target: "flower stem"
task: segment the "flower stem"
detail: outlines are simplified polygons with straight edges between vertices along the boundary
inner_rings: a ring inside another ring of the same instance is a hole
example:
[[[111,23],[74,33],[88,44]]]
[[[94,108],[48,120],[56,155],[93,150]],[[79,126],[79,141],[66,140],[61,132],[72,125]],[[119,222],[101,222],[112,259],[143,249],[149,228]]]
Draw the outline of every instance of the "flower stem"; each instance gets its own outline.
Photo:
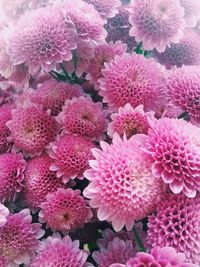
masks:
[[[68,81],[69,80],[71,83],[71,78],[67,72],[63,63],[61,63],[59,64],[64,74]]]
[[[48,73],[52,76],[52,77],[58,81],[60,81],[58,77],[51,71],[51,72]]]
[[[143,53],[142,46],[142,42],[138,43],[138,44],[134,51],[138,54],[142,54]]]
[[[136,244],[138,249],[138,251],[143,252],[145,252],[146,251],[144,246],[143,242],[140,237],[135,226],[133,226],[132,231],[134,235]]]

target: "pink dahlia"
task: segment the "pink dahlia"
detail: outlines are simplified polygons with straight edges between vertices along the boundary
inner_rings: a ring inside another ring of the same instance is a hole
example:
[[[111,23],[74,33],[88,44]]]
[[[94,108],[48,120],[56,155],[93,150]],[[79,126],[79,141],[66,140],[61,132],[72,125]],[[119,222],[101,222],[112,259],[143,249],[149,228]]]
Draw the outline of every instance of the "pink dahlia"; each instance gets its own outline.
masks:
[[[52,171],[49,170],[49,168],[53,162],[53,158],[52,160],[48,155],[44,154],[42,155],[29,160],[27,163],[27,167],[25,172],[24,187],[24,197],[25,201],[29,208],[36,209],[34,208],[39,208],[39,207],[46,199],[47,194],[55,191],[59,188],[64,187],[64,184],[63,184],[61,179],[57,178],[56,173]]]
[[[37,90],[33,92],[30,96],[31,100],[32,101],[37,104],[42,105],[44,110],[49,110],[51,111],[51,115],[56,116],[61,112],[63,105],[64,107],[65,100],[70,99],[83,95],[83,91],[79,85],[73,85],[68,83],[62,82],[57,82],[56,80],[50,79],[49,79],[38,85]]]
[[[103,101],[107,103],[110,108],[115,110],[124,105],[128,103],[132,105],[134,109],[139,105],[143,104],[145,109],[150,109],[154,110],[158,108],[157,106],[160,106],[163,101],[163,96],[165,87],[164,76],[162,69],[159,64],[152,59],[146,59],[143,55],[139,55],[135,54],[125,54],[121,56],[116,56],[109,64],[105,64],[105,68],[106,69],[102,70],[103,78],[99,79],[100,85],[100,94],[104,97]]]
[[[141,148],[141,144],[133,137],[128,140],[125,137],[123,141],[116,133],[113,138],[113,143],[110,145],[104,141],[100,142],[102,150],[98,149],[93,149],[92,152],[96,159],[89,162],[91,169],[87,170],[84,174],[87,179],[91,181],[84,191],[84,196],[90,199],[90,206],[98,209],[97,215],[100,220],[106,220],[111,221],[115,231],[120,231],[125,225],[129,231],[136,220],[139,220],[145,217],[155,209],[156,200],[163,191],[161,179],[154,176],[151,171],[151,164],[143,155]]]
[[[180,4],[180,0],[133,0],[131,4],[130,15],[130,20],[129,20],[132,25],[130,32],[130,36],[135,36],[136,42],[142,42],[143,46],[145,50],[151,50],[155,48],[160,52],[163,52],[166,48],[166,46],[170,46],[171,43],[178,43],[182,37],[185,29],[184,10]]]
[[[89,65],[88,72],[86,79],[90,81],[93,85],[94,84],[96,90],[100,89],[99,88],[99,78],[102,78],[102,75],[101,70],[104,69],[104,64],[107,63],[108,63],[117,55],[121,56],[122,55],[126,52],[127,47],[126,44],[122,44],[122,42],[120,41],[115,42],[117,43],[107,43],[97,46],[96,47],[94,53],[95,51],[95,54],[94,59],[91,60]]]
[[[8,104],[7,104],[0,107],[0,154],[7,152],[8,148],[10,147],[10,143],[8,139],[8,138],[10,134],[9,128],[6,125],[6,124],[12,117],[11,110],[12,112],[12,105]]]
[[[7,207],[0,203],[0,227],[2,227],[7,222],[7,218],[9,214],[9,211]]]
[[[152,172],[157,178],[161,177],[164,182],[168,184],[173,193],[177,194],[182,192],[189,197],[195,197],[196,192],[200,190],[200,153],[199,149],[200,143],[200,129],[197,127],[183,120],[164,118],[152,123],[152,129],[149,130],[148,138],[145,145],[146,152],[152,160]]]
[[[26,165],[24,160],[22,154],[16,154],[6,153],[1,155],[0,156],[0,202],[12,200],[15,198],[16,192],[20,192],[22,189],[22,183],[24,179],[24,173]]]
[[[96,252],[98,251],[93,252],[92,256],[99,267],[110,267],[111,264],[116,263],[120,263],[122,264],[128,262],[126,261],[133,257],[134,257],[136,253],[135,248],[131,240],[122,240],[118,237],[116,237],[111,241],[109,242],[107,248],[100,248],[100,251]]]
[[[65,236],[62,240],[60,236],[52,236],[54,237],[49,237],[45,240],[43,242],[39,249],[39,253],[35,259],[32,262],[30,266],[33,267],[51,267],[49,266],[63,267],[67,266],[68,267],[88,267],[92,265],[87,264],[86,259],[87,261],[88,254],[86,251],[79,249],[79,242],[78,240],[72,241],[70,237],[69,236]]]
[[[44,233],[39,223],[32,223],[32,217],[28,209],[25,209],[18,213],[12,214],[8,216],[6,224],[0,228],[0,255],[9,261],[10,266],[18,266],[21,264],[26,264],[26,265],[30,264],[30,261],[34,256],[39,243],[38,239],[42,237]]]
[[[46,145],[53,140],[57,132],[57,123],[47,112],[42,110],[41,108],[28,103],[28,107],[19,107],[15,110],[12,111],[12,119],[6,124],[11,132],[11,136],[16,146],[20,149],[27,153],[32,154],[36,154],[40,153],[44,150]]]
[[[197,22],[200,18],[200,4],[199,0],[180,0],[181,5],[184,9],[185,14],[184,17],[184,18],[186,22],[187,26],[192,28],[196,26]]]
[[[95,139],[99,140],[102,136],[107,127],[107,119],[106,121],[107,111],[103,110],[103,106],[101,102],[95,103],[89,98],[81,97],[79,98],[74,98],[71,100],[66,100],[63,110],[58,117],[58,122],[60,122],[66,132],[70,134],[74,134],[91,138],[91,139]]]
[[[79,178],[83,178],[83,173],[88,167],[88,161],[93,158],[91,151],[91,148],[94,148],[95,146],[91,141],[83,137],[79,136],[65,135],[58,138],[57,141],[50,144],[50,156],[54,159],[54,163],[50,166],[50,170],[57,172],[57,177],[62,177],[64,182],[66,182],[77,177]]]
[[[41,203],[41,210],[39,214],[41,222],[46,222],[48,227],[55,231],[69,232],[74,230],[82,226],[89,221],[92,217],[92,213],[90,208],[84,198],[80,194],[80,190],[72,190],[71,188],[67,189],[61,189],[61,188],[56,191],[57,192],[49,193],[46,198],[46,202]]]
[[[200,238],[199,234],[200,222],[200,197],[199,193],[195,199],[189,199],[182,194],[176,195],[170,193],[163,196],[160,202],[158,202],[156,215],[149,216],[147,241],[149,246],[152,248],[158,246],[158,247],[169,246],[174,247],[177,251],[185,253],[188,261],[195,263],[199,266],[200,262]]]
[[[178,68],[172,71],[169,76],[167,84],[168,94],[170,98],[171,102],[170,104],[182,110],[182,112],[188,112],[192,123],[199,125],[200,123],[200,104],[199,100],[200,88],[200,66],[183,66],[182,68]],[[177,116],[179,115],[181,114],[177,114]]]
[[[61,10],[56,7],[47,7],[43,8],[40,8],[29,12],[21,17],[17,24],[11,37],[8,48],[8,52],[13,63],[16,65],[23,63],[27,64],[31,73],[36,73],[42,66],[42,69],[48,72],[52,70],[56,63],[60,63],[64,61],[70,60],[72,58],[72,54],[71,50],[76,48],[75,35],[75,31],[72,23],[67,20],[64,20],[61,14]]]
[[[63,9],[63,13],[66,19],[72,21],[75,27],[78,37],[79,41],[90,41],[96,43],[100,43],[104,42],[106,37],[107,33],[103,26],[104,25],[104,21],[99,14],[95,9],[93,5],[84,2],[84,1],[80,0],[76,0],[76,4],[70,0],[64,0],[63,3],[62,7]]]
[[[159,53],[155,51],[154,55],[160,63],[166,66],[166,68],[171,68],[174,66],[180,67],[183,65],[200,65],[200,37],[195,31],[191,30],[186,30],[185,33],[184,37],[180,40],[180,42],[176,44],[174,43],[169,46],[171,47],[167,47],[165,51],[163,53]]]
[[[113,138],[114,133],[118,133],[122,138],[124,134],[129,138],[133,135],[138,134],[147,134],[150,127],[148,120],[148,118],[150,118],[154,117],[154,113],[153,112],[149,112],[145,113],[142,105],[139,106],[134,109],[130,104],[126,104],[122,109],[122,107],[118,109],[118,113],[113,113],[111,116],[112,122],[109,123],[108,128],[108,135]]]
[[[118,13],[118,9],[121,5],[121,4],[120,0],[82,0],[90,5],[91,3],[101,16],[104,19],[113,17]]]

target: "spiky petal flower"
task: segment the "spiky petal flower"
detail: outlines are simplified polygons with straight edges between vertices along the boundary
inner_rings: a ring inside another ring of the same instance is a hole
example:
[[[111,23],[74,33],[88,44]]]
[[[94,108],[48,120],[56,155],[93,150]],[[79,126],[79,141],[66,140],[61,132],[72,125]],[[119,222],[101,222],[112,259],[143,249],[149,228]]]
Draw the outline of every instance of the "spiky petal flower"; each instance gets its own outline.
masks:
[[[32,261],[31,266],[32,267],[36,267],[53,266],[62,267],[66,266],[75,267],[84,267],[91,266],[86,263],[86,261],[88,256],[87,252],[84,251],[79,249],[79,242],[78,240],[72,241],[70,237],[69,236],[65,236],[62,240],[60,236],[52,236],[54,237],[49,237],[45,240],[44,240],[42,244],[38,250],[39,253],[37,257]]]
[[[10,145],[8,138],[10,134],[9,128],[6,125],[6,124],[12,117],[11,111],[12,111],[13,106],[9,104],[7,104],[0,107],[0,154],[7,152],[8,149]]]
[[[24,179],[24,173],[26,165],[25,160],[24,162],[22,154],[18,154],[7,153],[0,155],[0,202],[12,200],[14,197],[15,199],[16,192],[20,192],[22,189],[22,182]]]
[[[155,209],[156,200],[162,192],[162,182],[160,178],[156,178],[152,173],[150,169],[151,165],[148,160],[145,159],[141,151],[141,144],[133,137],[128,140],[122,140],[116,133],[113,138],[113,144],[110,145],[102,141],[101,146],[102,150],[98,149],[93,149],[92,152],[96,159],[90,161],[90,165],[91,169],[87,170],[84,174],[87,179],[91,181],[84,191],[84,196],[90,199],[90,206],[98,209],[97,217],[101,220],[107,220],[112,222],[113,227],[116,231],[120,231],[125,225],[129,231],[134,224],[135,220],[139,220],[145,217]]]
[[[103,77],[102,76],[101,70],[104,69],[104,63],[108,63],[117,55],[123,55],[123,53],[125,53],[127,48],[126,44],[122,44],[122,42],[120,41],[115,42],[117,43],[107,43],[97,46],[96,47],[94,51],[95,54],[94,59],[91,60],[89,65],[88,72],[86,79],[87,79],[93,84],[94,84],[96,90],[100,89],[99,88],[99,84],[98,79]]]
[[[24,187],[24,199],[29,208],[36,209],[34,208],[39,208],[39,207],[46,199],[47,194],[55,191],[59,188],[64,187],[64,185],[61,178],[57,178],[56,173],[52,171],[49,170],[49,168],[53,162],[53,158],[52,160],[48,155],[44,154],[42,155],[34,158],[27,161],[27,167],[25,172]]]
[[[41,204],[41,210],[39,214],[41,222],[46,222],[48,226],[53,230],[57,231],[68,232],[72,231],[82,226],[91,219],[92,215],[91,210],[84,199],[80,194],[80,190],[72,190],[71,188],[67,189],[61,189],[61,188],[56,191],[57,192],[49,193],[46,198],[46,201]]]
[[[148,244],[151,248],[158,246],[158,247],[169,246],[173,247],[180,252],[184,252],[189,262],[197,263],[199,267],[200,261],[200,238],[199,234],[200,220],[200,197],[199,193],[195,199],[189,199],[182,194],[176,195],[170,193],[163,196],[157,206],[157,214],[155,215],[149,216],[148,229],[148,234],[147,238]]]
[[[162,105],[163,99],[162,99],[165,88],[164,77],[161,66],[152,59],[147,59],[143,57],[145,56],[134,54],[125,54],[121,56],[116,56],[109,64],[105,64],[105,68],[106,69],[102,70],[103,78],[99,79],[100,85],[100,94],[104,97],[103,101],[107,103],[110,108],[115,110],[123,106],[127,103],[131,104],[134,108],[139,105],[143,103],[145,110],[150,109],[155,110],[158,106]]]
[[[7,216],[9,215],[9,211],[7,207],[0,203],[0,227],[2,227],[7,221]]]
[[[87,169],[88,165],[88,161],[93,158],[91,151],[91,148],[94,148],[95,146],[91,141],[83,137],[79,136],[67,135],[63,135],[65,136],[58,137],[57,141],[50,144],[50,150],[49,155],[54,159],[54,163],[50,166],[50,170],[57,172],[57,176],[59,177],[63,176],[63,181],[66,182],[77,177],[79,178],[83,178],[83,172]]]
[[[155,48],[160,52],[163,52],[172,42],[177,44],[182,37],[185,27],[184,13],[184,9],[180,4],[179,0],[134,0],[131,4],[130,16],[130,20],[129,20],[132,25],[130,32],[130,36],[135,36],[136,42],[142,42],[145,50],[151,50]]]
[[[152,160],[152,170],[154,175],[161,178],[167,184],[168,184],[173,193],[177,194],[182,192],[189,197],[195,197],[196,192],[200,190],[200,153],[199,149],[200,143],[200,132],[199,128],[183,120],[164,118],[152,123],[152,129],[149,130],[148,138],[145,147],[146,152]]]
[[[32,154],[38,154],[42,152],[47,144],[53,140],[57,132],[57,124],[54,118],[51,117],[47,112],[42,110],[43,109],[38,106],[33,105],[28,102],[27,106],[22,107],[18,107],[18,108],[12,111],[12,119],[6,124],[10,130],[12,139],[17,147],[27,153]]]
[[[8,49],[8,53],[13,63],[16,65],[23,63],[27,64],[31,73],[36,73],[41,68],[48,72],[52,70],[56,63],[60,63],[64,61],[70,60],[72,58],[72,54],[71,50],[76,48],[75,33],[74,27],[72,23],[66,20],[64,20],[61,14],[61,10],[56,7],[47,7],[43,8],[40,8],[29,12],[21,17],[16,26],[12,36],[11,36]]]
[[[43,236],[44,232],[41,228],[41,225],[37,223],[32,223],[32,217],[28,209],[25,209],[18,213],[12,214],[8,216],[6,224],[0,228],[0,255],[4,257],[5,259],[9,261],[10,265],[7,266],[18,266],[21,264],[29,264],[31,259],[34,255],[39,243],[37,239]]]
[[[49,110],[51,111],[51,115],[56,116],[62,111],[62,107],[64,106],[65,100],[70,99],[83,95],[83,91],[79,85],[74,85],[64,82],[57,82],[56,80],[50,79],[49,79],[38,85],[37,90],[33,92],[30,96],[31,100],[32,101],[37,104],[42,105],[44,110]]]
[[[200,2],[197,0],[180,0],[181,5],[183,6],[184,10],[185,13],[184,18],[186,22],[187,26],[192,28],[196,26],[197,22],[200,18]]]
[[[60,122],[64,129],[67,133],[79,135],[99,140],[103,136],[103,132],[106,130],[107,124],[106,115],[107,117],[107,112],[103,110],[103,106],[101,102],[95,103],[89,98],[81,97],[79,98],[74,98],[71,100],[67,100],[64,105],[63,110],[58,117],[58,122]]]
[[[154,116],[154,112],[149,112],[145,113],[142,105],[139,106],[134,109],[130,104],[126,104],[125,106],[118,109],[118,113],[113,113],[111,116],[112,121],[108,126],[108,135],[113,138],[114,133],[118,133],[122,138],[124,134],[129,138],[133,135],[138,134],[147,134],[150,127],[148,120],[148,118],[150,118]]]

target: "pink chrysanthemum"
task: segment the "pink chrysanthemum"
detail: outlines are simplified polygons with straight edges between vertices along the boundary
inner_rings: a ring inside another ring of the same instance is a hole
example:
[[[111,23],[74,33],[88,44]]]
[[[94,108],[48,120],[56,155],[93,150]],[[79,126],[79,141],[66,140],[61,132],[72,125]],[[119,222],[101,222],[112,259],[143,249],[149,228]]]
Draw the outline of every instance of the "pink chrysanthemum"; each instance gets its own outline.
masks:
[[[151,50],[155,48],[160,52],[163,52],[172,42],[177,44],[182,37],[185,29],[184,10],[180,4],[179,0],[133,0],[131,4],[130,16],[130,20],[129,20],[132,25],[130,32],[130,36],[135,36],[136,42],[142,42],[145,50]]]
[[[113,17],[118,13],[118,9],[121,5],[121,4],[120,0],[83,0],[83,1],[93,5],[98,12],[101,16],[104,19]]]
[[[108,126],[108,135],[113,138],[114,133],[118,133],[122,138],[124,134],[129,138],[134,135],[137,134],[147,134],[150,127],[148,120],[148,118],[154,117],[154,113],[153,112],[149,112],[145,113],[142,105],[139,106],[134,109],[130,104],[126,104],[123,108],[119,108],[118,113],[113,113],[111,116],[112,121]]]
[[[183,111],[181,112],[188,112],[190,117],[191,122],[195,124],[200,125],[200,103],[199,99],[200,89],[200,66],[182,66],[184,67],[173,70],[170,74],[168,78],[167,87],[169,96],[171,101],[170,104],[175,107],[177,107]],[[180,115],[180,113],[176,115]]]
[[[10,147],[10,143],[8,139],[10,132],[6,124],[12,117],[12,116],[11,112],[13,107],[9,104],[7,104],[0,107],[0,154],[7,152],[8,148]]]
[[[9,214],[9,212],[8,208],[4,206],[4,205],[0,203],[0,227],[2,227],[7,222],[7,218]]]
[[[104,21],[99,14],[95,9],[93,5],[84,2],[84,1],[80,0],[76,0],[76,5],[70,0],[64,0],[62,6],[64,15],[66,19],[72,21],[75,26],[76,32],[80,41],[82,40],[85,41],[90,41],[96,43],[100,43],[104,42],[106,37],[107,33],[103,26],[104,25]]]
[[[61,179],[57,178],[56,173],[52,171],[49,170],[49,168],[53,162],[53,158],[52,160],[48,155],[44,154],[42,155],[29,160],[27,163],[27,167],[25,172],[24,187],[24,197],[25,201],[29,208],[36,209],[34,208],[39,208],[39,207],[46,199],[47,194],[55,191],[59,188],[64,187],[64,184],[63,184]]]
[[[196,191],[200,191],[200,153],[199,149],[200,143],[200,132],[199,128],[183,120],[164,118],[152,123],[152,129],[149,130],[148,138],[144,148],[151,159],[152,157],[152,170],[154,175],[161,178],[167,184],[168,184],[173,193],[177,194],[182,191],[187,197],[195,197]]]
[[[0,227],[0,255],[10,262],[10,266],[16,267],[22,264],[29,264],[31,259],[34,255],[39,243],[37,239],[43,236],[44,232],[41,228],[41,225],[37,223],[32,223],[32,218],[28,209],[26,209],[18,213],[12,215],[10,214],[7,219],[7,223],[2,227]]]
[[[37,104],[41,104],[42,105],[44,110],[49,110],[51,111],[51,115],[56,116],[61,112],[63,105],[64,107],[65,100],[70,99],[74,97],[78,97],[82,95],[83,95],[83,91],[79,85],[73,85],[68,83],[62,82],[57,82],[56,80],[50,79],[45,81],[41,84],[39,84],[37,90],[30,95],[31,101],[32,101]]]
[[[64,182],[66,182],[77,177],[79,178],[83,178],[83,172],[87,169],[88,165],[88,161],[93,158],[91,151],[91,148],[94,148],[95,146],[91,141],[83,137],[79,136],[65,135],[61,137],[55,142],[50,144],[51,149],[49,155],[54,159],[54,163],[50,166],[50,170],[57,172],[57,177],[62,177]]]
[[[87,267],[92,266],[86,263],[86,262],[88,255],[87,251],[81,250],[79,248],[79,242],[78,240],[72,241],[70,237],[66,236],[62,239],[58,236],[54,236],[52,237],[48,237],[39,248],[39,253],[37,257],[33,260],[30,266],[33,267],[52,267],[50,266],[63,267],[65,266],[70,267]]]
[[[20,192],[22,189],[22,182],[24,179],[24,173],[26,165],[24,160],[22,154],[16,154],[6,153],[1,155],[0,156],[0,201],[2,202],[6,200],[11,200],[16,197],[15,196],[16,192]]]
[[[23,63],[27,64],[31,73],[35,73],[40,70],[41,67],[48,72],[52,70],[56,63],[60,63],[64,61],[70,60],[72,58],[72,54],[71,50],[76,48],[75,33],[74,27],[72,23],[66,20],[64,20],[61,14],[61,10],[56,7],[46,7],[44,8],[40,8],[29,12],[21,17],[17,24],[9,43],[8,52],[14,64],[17,65]]]
[[[54,118],[50,117],[50,116],[47,112],[42,110],[41,108],[28,103],[28,107],[20,107],[12,111],[12,119],[6,124],[10,130],[12,139],[17,147],[21,149],[25,152],[31,154],[38,154],[42,152],[47,144],[53,140],[57,132],[58,127],[56,122]]]
[[[110,108],[115,110],[124,105],[128,103],[135,107],[143,103],[145,109],[150,109],[155,110],[158,106],[162,105],[163,99],[162,99],[165,87],[164,76],[161,66],[152,59],[147,59],[143,57],[145,56],[134,54],[125,54],[122,56],[116,56],[109,64],[105,64],[105,68],[106,69],[102,70],[103,78],[99,79],[100,85],[100,94],[104,97],[103,101],[107,103]]]
[[[95,139],[99,140],[102,136],[107,127],[107,119],[106,121],[107,112],[103,110],[103,106],[101,102],[95,103],[89,98],[79,97],[81,98],[74,98],[71,100],[66,100],[63,110],[58,116],[58,120],[62,125],[65,131],[70,134],[74,134],[91,138],[91,139]]]
[[[200,4],[199,0],[180,0],[181,5],[184,9],[185,14],[184,17],[184,18],[186,22],[187,26],[192,28],[196,26],[197,22],[200,18]]]
[[[126,44],[122,44],[122,42],[120,41],[115,42],[117,43],[108,43],[97,46],[96,47],[94,53],[95,51],[95,57],[90,62],[88,70],[88,73],[86,77],[92,84],[94,84],[96,90],[100,89],[99,88],[99,84],[98,79],[103,77],[102,76],[101,70],[104,69],[104,63],[108,63],[117,55],[121,56],[122,55],[126,52],[127,47]]]
[[[116,263],[120,263],[122,264],[127,262],[130,258],[135,256],[136,252],[132,242],[131,240],[122,240],[118,237],[116,237],[111,241],[109,242],[107,248],[100,248],[100,251],[96,252],[95,251],[92,255],[95,261],[99,267],[110,267],[111,264]]]
[[[158,204],[157,209],[157,214],[155,215],[149,216],[148,229],[148,234],[147,238],[148,244],[151,248],[158,246],[158,247],[169,246],[174,247],[177,251],[184,252],[188,260],[199,265],[200,263],[200,238],[199,234],[200,222],[200,195],[193,199],[189,199],[182,194],[177,195],[171,194],[165,194],[161,200]]]
[[[91,181],[84,191],[84,196],[90,199],[90,206],[98,209],[97,217],[101,220],[107,220],[112,222],[113,227],[116,231],[120,231],[125,225],[129,231],[134,224],[135,220],[139,220],[145,217],[155,209],[156,200],[162,192],[162,182],[160,178],[155,178],[150,169],[151,165],[148,160],[145,159],[141,151],[141,144],[133,137],[128,140],[122,140],[116,133],[113,138],[113,144],[110,145],[102,140],[101,145],[102,150],[98,149],[93,149],[92,152],[96,159],[90,161],[90,165],[91,169],[87,170],[84,174],[87,179]]]
[[[41,222],[46,222],[47,224],[52,230],[65,232],[72,231],[82,226],[86,223],[92,218],[92,214],[91,210],[84,199],[80,194],[80,190],[72,190],[71,188],[67,189],[63,189],[59,188],[56,192],[47,194],[46,201],[41,204],[41,210],[39,214]]]

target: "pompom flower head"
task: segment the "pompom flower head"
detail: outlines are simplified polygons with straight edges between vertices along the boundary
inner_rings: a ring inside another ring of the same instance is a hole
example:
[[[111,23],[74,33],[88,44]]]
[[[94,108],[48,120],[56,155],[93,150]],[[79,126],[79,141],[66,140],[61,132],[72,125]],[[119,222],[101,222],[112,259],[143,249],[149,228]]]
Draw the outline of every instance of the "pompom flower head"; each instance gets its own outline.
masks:
[[[184,13],[184,9],[180,4],[179,0],[135,0],[131,2],[130,14],[130,18],[129,20],[132,25],[130,32],[130,36],[135,36],[136,42],[142,42],[143,46],[145,50],[151,50],[155,48],[160,52],[163,52],[166,48],[166,46],[170,46],[171,43],[178,43],[181,38],[182,38],[185,27]]]
[[[8,138],[10,134],[10,130],[9,129],[6,125],[6,124],[12,117],[11,110],[12,112],[12,105],[8,104],[7,104],[0,107],[0,154],[7,152],[8,149],[10,145]]]
[[[41,228],[41,225],[37,223],[32,223],[32,218],[28,209],[26,209],[19,212],[21,213],[11,214],[8,216],[6,224],[0,228],[0,255],[9,261],[10,265],[7,266],[18,266],[21,264],[30,264],[30,259],[34,257],[35,251],[39,245],[39,241],[37,240],[43,236],[44,232]]]
[[[65,232],[72,231],[82,226],[91,219],[92,215],[91,210],[82,196],[80,196],[80,190],[73,190],[71,188],[67,189],[59,189],[55,192],[47,194],[46,202],[41,203],[41,210],[39,214],[41,222],[46,222],[48,226],[52,229],[56,231],[60,231]]]
[[[197,22],[200,18],[200,2],[197,0],[180,0],[180,2],[183,8],[185,13],[184,18],[186,22],[187,26],[192,28],[196,26]]]
[[[64,187],[64,185],[61,178],[57,178],[56,173],[52,171],[49,170],[49,168],[53,162],[53,158],[52,160],[48,155],[44,154],[42,155],[34,158],[27,161],[27,167],[25,172],[24,187],[24,199],[29,208],[34,209],[39,208],[39,207],[46,199],[47,194],[55,191],[59,188]]]
[[[141,151],[141,144],[133,137],[128,140],[122,140],[116,133],[113,138],[113,144],[110,145],[104,141],[100,142],[102,150],[98,149],[93,149],[92,152],[96,159],[90,161],[90,165],[91,169],[87,170],[84,174],[87,179],[91,181],[84,191],[84,196],[90,199],[90,206],[98,209],[97,215],[100,220],[107,220],[112,222],[113,227],[116,231],[120,231],[125,225],[129,231],[134,224],[135,220],[139,220],[145,217],[155,209],[156,200],[163,191],[161,178],[156,178],[152,173],[150,169],[151,166],[148,160],[145,160]]]
[[[71,179],[79,178],[83,178],[83,172],[87,169],[88,165],[88,161],[93,158],[91,151],[91,148],[94,148],[95,146],[91,141],[83,137],[79,136],[67,135],[59,137],[57,141],[50,144],[50,150],[49,155],[54,159],[54,163],[50,166],[50,170],[57,172],[57,177],[62,177],[64,182],[67,182]]]
[[[107,117],[107,112],[103,110],[103,106],[101,102],[95,103],[89,98],[79,97],[81,98],[74,98],[71,100],[67,100],[64,105],[63,110],[58,117],[58,122],[60,122],[66,132],[70,134],[74,134],[83,136],[88,137],[92,139],[101,139],[103,133],[106,129],[107,124],[106,115]]]
[[[100,94],[104,97],[103,101],[107,103],[110,109],[115,110],[123,106],[128,103],[133,106],[133,109],[139,105],[143,104],[145,109],[149,109],[153,110],[158,109],[158,106],[162,105],[165,86],[164,76],[161,68],[159,64],[152,59],[147,59],[143,57],[145,56],[134,54],[125,54],[121,56],[116,56],[109,64],[105,64],[105,68],[106,69],[102,70],[103,78],[99,79],[100,85]]]
[[[183,120],[165,118],[157,121],[152,125],[152,129],[149,130],[148,139],[145,145],[146,152],[152,160],[152,170],[154,175],[161,178],[167,184],[168,184],[173,193],[177,194],[182,192],[189,197],[195,197],[196,192],[200,190],[200,153],[199,149],[200,143],[200,132],[199,128]]]
[[[22,189],[22,183],[24,179],[24,173],[26,165],[25,160],[24,162],[22,154],[16,154],[6,153],[1,155],[0,156],[0,202],[12,200],[15,198],[16,192],[20,192]]]
[[[122,107],[118,109],[118,113],[113,113],[111,116],[112,121],[108,126],[108,135],[113,138],[114,133],[118,133],[122,138],[124,134],[129,138],[133,135],[138,134],[147,134],[150,127],[148,120],[148,118],[150,118],[154,116],[154,112],[149,112],[145,113],[142,105],[139,106],[134,109],[130,104],[126,104],[122,109]]]
[[[0,227],[2,227],[7,221],[7,216],[9,215],[9,211],[7,207],[0,203]]]
[[[200,238],[199,234],[200,220],[200,195],[198,194],[196,198],[192,199],[188,198],[182,194],[176,195],[170,193],[163,196],[160,202],[158,202],[157,211],[156,215],[149,216],[147,241],[150,248],[158,246],[158,247],[169,246],[174,247],[177,251],[185,253],[186,256],[189,262],[197,263],[199,267],[200,261]]]
[[[50,116],[47,112],[42,110],[42,108],[31,103],[25,103],[24,106],[20,107],[12,111],[12,119],[6,124],[10,130],[12,139],[17,147],[25,152],[29,154],[38,154],[42,152],[47,144],[53,140],[57,132],[58,127],[55,119]]]
[[[60,236],[52,236],[54,237],[49,237],[45,240],[43,242],[39,249],[39,253],[35,259],[32,262],[30,266],[33,267],[44,267],[48,266],[48,267],[52,266],[62,267],[66,266],[73,267],[87,267],[92,266],[86,263],[86,262],[88,255],[84,250],[79,249],[79,242],[78,240],[72,241],[70,237],[69,236],[65,236],[62,240]]]
[[[64,61],[70,60],[72,58],[72,54],[71,50],[75,49],[76,45],[75,36],[76,36],[73,24],[65,19],[64,21],[61,10],[56,7],[46,7],[44,8],[40,8],[29,12],[21,17],[17,24],[15,29],[10,39],[8,50],[8,54],[9,54],[12,62],[16,65],[23,63],[27,64],[31,73],[36,73],[41,68],[48,72],[52,70],[56,63],[60,63]]]

